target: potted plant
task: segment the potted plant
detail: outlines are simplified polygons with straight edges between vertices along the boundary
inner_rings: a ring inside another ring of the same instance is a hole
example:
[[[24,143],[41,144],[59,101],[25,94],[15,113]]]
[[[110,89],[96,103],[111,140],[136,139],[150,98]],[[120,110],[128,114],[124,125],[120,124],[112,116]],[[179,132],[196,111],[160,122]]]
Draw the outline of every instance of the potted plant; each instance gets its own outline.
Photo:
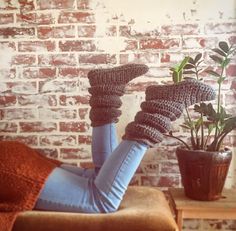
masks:
[[[176,153],[185,193],[187,197],[197,200],[216,200],[222,197],[221,195],[232,157],[232,151],[224,146],[224,140],[231,131],[236,128],[236,116],[228,114],[222,104],[222,97],[221,92],[223,83],[226,78],[226,70],[235,51],[234,47],[223,41],[220,41],[218,47],[211,50],[215,53],[209,57],[217,64],[217,69],[213,71],[214,67],[209,67],[204,70],[202,69],[201,65],[203,61],[202,54],[197,54],[195,58],[187,57],[177,66],[171,68],[173,82],[177,83],[181,81],[185,75],[191,75],[199,81],[201,82],[200,73],[204,72],[216,78],[218,86],[216,102],[215,107],[211,102],[209,103],[201,102],[193,106],[193,113],[190,113],[189,109],[186,109],[186,113],[183,124],[181,126],[184,130],[189,132],[189,137],[188,141],[185,141],[170,132],[168,136],[178,139],[182,144],[182,146],[177,148]]]

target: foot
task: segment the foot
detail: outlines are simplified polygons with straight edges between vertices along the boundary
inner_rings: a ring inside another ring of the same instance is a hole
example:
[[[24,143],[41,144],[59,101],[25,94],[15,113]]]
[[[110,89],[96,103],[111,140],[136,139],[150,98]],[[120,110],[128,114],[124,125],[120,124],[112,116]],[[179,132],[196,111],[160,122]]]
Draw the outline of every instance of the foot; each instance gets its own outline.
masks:
[[[91,70],[88,74],[89,81],[91,86],[109,84],[116,84],[114,85],[126,84],[133,79],[144,74],[148,71],[148,67],[146,65],[142,64],[127,64],[125,65],[124,65],[112,68]]]
[[[196,103],[203,101],[207,101],[214,100],[216,95],[215,92],[210,86],[193,79],[188,79],[190,80],[183,81],[179,83],[170,85],[153,85],[147,88],[146,91],[146,100],[155,100],[159,99],[171,101],[175,102],[184,103],[185,107],[187,107]]]

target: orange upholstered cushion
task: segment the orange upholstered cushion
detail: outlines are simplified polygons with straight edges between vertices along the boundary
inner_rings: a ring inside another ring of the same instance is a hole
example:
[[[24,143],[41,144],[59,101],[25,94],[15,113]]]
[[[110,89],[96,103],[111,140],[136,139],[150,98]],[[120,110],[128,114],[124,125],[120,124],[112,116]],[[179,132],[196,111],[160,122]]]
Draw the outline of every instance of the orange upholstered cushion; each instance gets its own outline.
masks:
[[[55,212],[33,211],[29,211],[21,214],[17,219],[14,226],[13,231],[88,231],[124,231],[128,230],[133,231],[173,231],[178,229],[173,218],[168,204],[163,193],[157,189],[146,187],[132,186],[134,187],[129,187],[118,211],[113,213],[105,214],[91,214],[73,213]]]

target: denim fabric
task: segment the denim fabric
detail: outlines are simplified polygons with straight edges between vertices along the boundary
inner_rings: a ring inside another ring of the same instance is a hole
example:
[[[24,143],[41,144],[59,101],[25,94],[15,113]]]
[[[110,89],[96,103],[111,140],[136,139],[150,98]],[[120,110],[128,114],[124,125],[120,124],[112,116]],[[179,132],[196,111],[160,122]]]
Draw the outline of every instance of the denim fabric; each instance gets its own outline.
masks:
[[[148,147],[147,145],[134,141],[123,140],[117,147],[115,124],[108,124],[103,126],[95,127],[93,131],[92,144],[92,156],[95,165],[99,171],[95,172],[90,170],[86,170],[65,164],[53,171],[48,178],[42,191],[39,196],[35,209],[57,211],[72,212],[95,213],[106,213],[116,211],[119,206],[127,187],[142,159]]]

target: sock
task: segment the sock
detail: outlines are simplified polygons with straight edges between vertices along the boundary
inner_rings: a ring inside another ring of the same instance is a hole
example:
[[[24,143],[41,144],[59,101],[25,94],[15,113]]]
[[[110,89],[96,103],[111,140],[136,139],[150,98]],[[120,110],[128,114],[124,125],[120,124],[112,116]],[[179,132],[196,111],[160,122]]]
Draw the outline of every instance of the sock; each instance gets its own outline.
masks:
[[[126,84],[133,79],[144,74],[148,71],[148,67],[146,65],[142,64],[128,64],[124,65],[112,68],[102,69],[91,70],[88,74],[89,81],[91,86],[98,85],[111,84],[115,85]]]
[[[185,107],[187,107],[194,104],[198,102],[205,101],[213,100],[216,96],[215,92],[210,86],[193,79],[188,79],[190,80],[183,81],[179,83],[170,85],[155,85],[149,86],[146,90],[146,100],[154,100],[159,99],[171,101],[175,102],[184,103]]]

